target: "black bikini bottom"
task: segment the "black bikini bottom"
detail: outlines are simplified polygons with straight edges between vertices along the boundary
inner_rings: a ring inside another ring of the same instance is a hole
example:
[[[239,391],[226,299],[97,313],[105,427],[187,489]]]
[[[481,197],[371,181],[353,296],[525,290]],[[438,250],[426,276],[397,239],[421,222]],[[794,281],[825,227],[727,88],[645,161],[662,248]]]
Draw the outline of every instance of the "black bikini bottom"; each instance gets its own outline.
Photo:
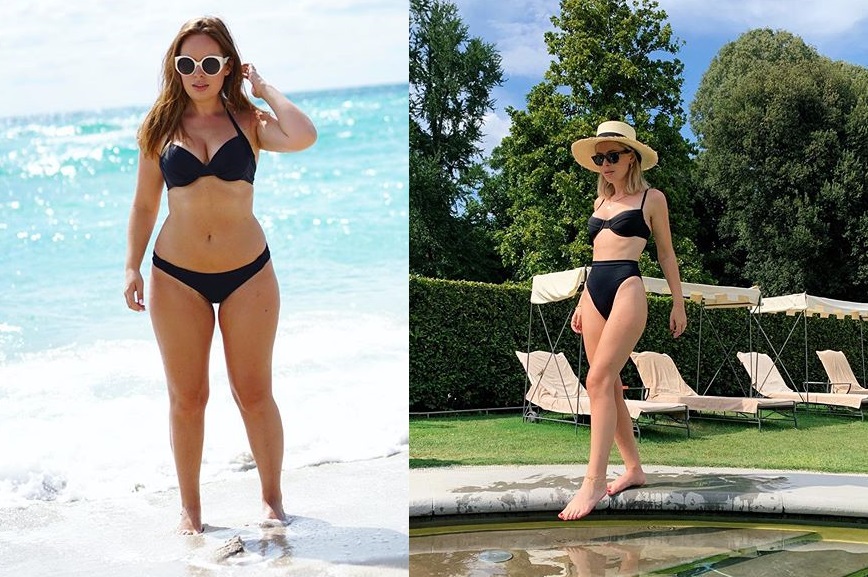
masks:
[[[154,252],[153,257],[153,265],[164,272],[195,290],[211,303],[220,303],[230,296],[233,292],[245,283],[263,268],[270,259],[270,254],[267,244],[260,256],[250,263],[237,269],[216,273],[206,273],[193,271],[179,267],[161,258]]]
[[[641,277],[637,261],[625,260],[610,260],[606,261],[592,261],[591,269],[586,282],[588,292],[595,307],[605,319],[609,318],[617,291],[620,286],[625,280],[634,276]]]

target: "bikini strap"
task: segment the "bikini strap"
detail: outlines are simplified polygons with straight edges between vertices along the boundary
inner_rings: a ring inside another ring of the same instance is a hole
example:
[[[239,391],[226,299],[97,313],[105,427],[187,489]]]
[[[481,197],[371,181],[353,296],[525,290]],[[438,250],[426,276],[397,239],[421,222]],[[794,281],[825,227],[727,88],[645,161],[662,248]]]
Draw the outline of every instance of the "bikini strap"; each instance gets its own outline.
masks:
[[[232,123],[236,130],[237,134],[243,134],[238,124],[229,110],[226,108],[227,115],[228,115]]]
[[[644,193],[643,196],[642,201],[640,206],[640,210],[644,208],[645,198],[646,200],[648,190],[650,190],[650,188],[647,188]]]

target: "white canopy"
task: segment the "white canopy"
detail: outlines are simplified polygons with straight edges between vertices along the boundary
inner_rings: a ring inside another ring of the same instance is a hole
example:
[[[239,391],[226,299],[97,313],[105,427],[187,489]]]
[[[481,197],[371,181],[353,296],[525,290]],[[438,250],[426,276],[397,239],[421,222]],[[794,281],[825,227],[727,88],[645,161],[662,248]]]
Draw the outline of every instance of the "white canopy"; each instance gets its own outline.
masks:
[[[708,307],[741,307],[756,306],[760,301],[761,291],[756,287],[748,288],[681,282],[683,297]],[[664,295],[671,295],[668,283],[665,279],[642,276],[646,292]]]
[[[681,282],[683,297],[710,307],[741,307],[756,306],[760,301],[760,291],[757,287],[747,288]],[[531,304],[542,304],[564,300],[575,296],[580,285],[584,282],[588,269],[583,267],[565,271],[533,276],[531,296]],[[663,295],[671,295],[667,281],[663,279],[651,277],[642,277],[646,292]],[[868,314],[868,305],[866,305],[866,314]]]
[[[531,304],[542,304],[561,301],[575,296],[580,285],[584,282],[587,268],[583,267],[565,271],[534,276],[532,281]]]
[[[765,313],[779,313],[783,312],[790,316],[803,313],[809,316],[818,315],[822,318],[833,316],[840,319],[848,317],[855,319],[868,320],[868,303],[861,303],[837,300],[813,296],[803,293],[775,297],[763,298],[761,304],[751,311],[758,314]]]

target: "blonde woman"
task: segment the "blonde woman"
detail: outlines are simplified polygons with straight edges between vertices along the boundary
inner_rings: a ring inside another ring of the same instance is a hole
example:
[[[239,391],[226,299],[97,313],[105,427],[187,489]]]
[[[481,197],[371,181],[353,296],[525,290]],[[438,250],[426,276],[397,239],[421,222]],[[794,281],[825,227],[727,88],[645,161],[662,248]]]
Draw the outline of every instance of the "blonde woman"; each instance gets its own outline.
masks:
[[[586,476],[578,492],[559,515],[562,520],[580,519],[590,513],[605,495],[614,495],[629,487],[644,484],[645,478],[633,433],[632,422],[624,401],[620,373],[644,330],[647,318],[647,300],[637,262],[653,232],[656,241],[659,263],[670,288],[673,302],[669,328],[674,338],[682,335],[687,323],[678,267],[672,243],[666,198],[662,192],[649,186],[642,172],[657,164],[657,152],[637,140],[633,127],[620,121],[608,121],[598,125],[596,136],[576,141],[571,147],[574,158],[582,166],[599,174],[598,194],[589,223],[590,239],[593,245],[593,261],[587,282],[571,321],[572,329],[582,336],[590,368],[585,383],[591,402],[591,443]],[[613,442],[617,444],[626,468],[625,473],[607,485],[607,464]]]
[[[219,18],[203,17],[185,23],[173,40],[163,60],[162,91],[140,127],[137,183],[129,223],[124,297],[130,310],[145,311],[145,291],[140,266],[157,218],[163,186],[167,188],[169,213],[155,241],[148,307],[164,366],[169,392],[171,444],[178,478],[181,502],[180,534],[194,534],[203,532],[199,480],[203,448],[205,407],[209,396],[209,352],[215,325],[219,322],[232,394],[239,407],[260,477],[264,515],[269,522],[286,523],[280,483],[283,453],[283,431],[280,415],[272,394],[272,356],[280,306],[278,286],[263,230],[253,213],[253,183],[260,149],[286,153],[307,148],[316,141],[316,130],[307,116],[274,87],[268,84],[250,63],[243,63],[227,27]],[[272,112],[257,109],[243,92],[243,81],[248,80],[253,96],[264,99]]]

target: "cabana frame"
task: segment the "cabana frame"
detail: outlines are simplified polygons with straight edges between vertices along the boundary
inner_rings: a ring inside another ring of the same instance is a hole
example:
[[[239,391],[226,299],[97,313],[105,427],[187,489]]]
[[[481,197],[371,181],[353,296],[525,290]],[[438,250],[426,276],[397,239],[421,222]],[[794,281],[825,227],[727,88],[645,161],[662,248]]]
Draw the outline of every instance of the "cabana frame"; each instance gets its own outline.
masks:
[[[757,325],[774,354],[773,361],[780,366],[791,382],[796,383],[781,360],[781,355],[789,343],[801,320],[803,328],[804,354],[804,364],[805,376],[803,382],[803,387],[806,392],[810,385],[828,385],[828,381],[811,381],[809,373],[809,359],[812,355],[808,349],[808,335],[807,318],[815,316],[822,318],[834,317],[842,320],[846,318],[862,321],[868,321],[868,303],[863,303],[825,298],[803,293],[798,293],[762,299],[759,305],[752,309],[753,316],[757,319]],[[781,314],[796,317],[782,345],[777,349],[762,328],[759,318],[761,314]],[[862,385],[866,384],[866,366],[864,336],[864,325],[860,322],[860,347],[862,371]]]
[[[552,360],[558,352],[561,340],[570,323],[573,310],[570,309],[553,341],[543,311],[544,305],[574,298],[583,288],[589,269],[586,267],[533,276],[529,315],[527,349],[528,359],[532,352],[533,323],[535,314],[539,317],[549,348]],[[638,417],[633,418],[634,434],[641,438],[641,426],[650,425],[685,429],[689,438],[689,412],[686,406],[679,405],[677,413],[663,407],[656,408],[653,403],[647,403],[643,401],[628,401],[653,410],[641,412]],[[523,404],[523,417],[525,421],[533,422],[539,420],[544,420],[571,423],[575,426],[586,423],[590,415],[583,413],[577,402],[575,407],[571,406],[573,413],[569,418],[560,418],[548,417],[542,409],[527,397],[535,383],[531,381],[531,375],[525,369],[525,392]],[[583,349],[582,336],[579,334],[579,345],[578,364],[575,372],[580,385],[583,357]],[[567,385],[562,376],[563,392],[568,395]],[[536,405],[540,410],[533,410]]]
[[[751,324],[750,310],[761,302],[761,291],[756,287],[738,287],[682,282],[681,285],[683,297],[700,305],[699,311],[698,343],[694,389],[702,395],[706,395],[724,367],[728,366],[732,374],[745,396],[756,396],[751,386],[742,386],[741,372],[732,361],[735,344],[727,345],[708,313],[709,310],[739,308],[747,311],[746,324],[750,351],[753,347],[753,336]],[[704,333],[707,325],[723,354],[722,359],[708,383],[701,384],[701,363],[703,352]],[[667,280],[653,277],[642,277],[646,292],[653,294],[671,296],[671,292]]]

